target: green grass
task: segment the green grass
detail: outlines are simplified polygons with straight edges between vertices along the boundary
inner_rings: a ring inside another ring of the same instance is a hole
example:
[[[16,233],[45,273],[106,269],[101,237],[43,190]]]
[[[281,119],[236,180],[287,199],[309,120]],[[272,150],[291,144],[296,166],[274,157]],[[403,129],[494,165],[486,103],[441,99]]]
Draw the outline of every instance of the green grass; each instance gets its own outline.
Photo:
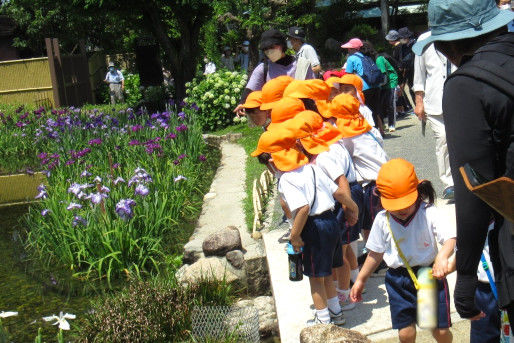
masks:
[[[246,123],[242,123],[211,133],[217,135],[223,135],[229,133],[242,133],[242,138],[238,140],[238,143],[243,146],[248,156],[246,163],[246,173],[245,188],[246,196],[243,203],[243,207],[245,214],[246,223],[249,230],[252,230],[254,216],[253,215],[253,203],[252,196],[253,180],[260,177],[260,174],[267,168],[258,162],[257,158],[251,157],[250,153],[256,149],[258,140],[263,131],[261,127],[249,127]]]

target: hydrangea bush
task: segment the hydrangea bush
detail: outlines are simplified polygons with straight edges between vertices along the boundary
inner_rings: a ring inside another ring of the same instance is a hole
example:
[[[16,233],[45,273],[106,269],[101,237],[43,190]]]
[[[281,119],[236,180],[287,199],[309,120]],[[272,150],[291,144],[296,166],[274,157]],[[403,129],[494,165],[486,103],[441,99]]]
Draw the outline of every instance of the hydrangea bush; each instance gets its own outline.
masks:
[[[127,110],[105,112],[72,108],[48,112],[43,109],[0,116],[2,121],[0,151],[36,155],[40,168],[47,176],[47,183],[39,186],[36,198],[40,201],[31,207],[26,218],[27,235],[26,246],[30,256],[42,261],[52,269],[66,270],[80,280],[105,280],[109,283],[114,278],[136,276],[157,271],[166,251],[165,237],[180,233],[182,226],[180,221],[189,216],[197,207],[193,199],[200,198],[199,187],[206,171],[204,151],[205,147],[195,108],[186,107],[179,112],[175,108],[161,113]]]
[[[198,119],[204,131],[211,131],[223,128],[231,125],[234,117],[233,110],[237,105],[247,82],[247,74],[239,72],[232,72],[222,70],[209,75],[196,78],[190,83],[186,84],[186,91],[187,97],[183,100],[190,104],[197,104],[199,108],[200,112]]]

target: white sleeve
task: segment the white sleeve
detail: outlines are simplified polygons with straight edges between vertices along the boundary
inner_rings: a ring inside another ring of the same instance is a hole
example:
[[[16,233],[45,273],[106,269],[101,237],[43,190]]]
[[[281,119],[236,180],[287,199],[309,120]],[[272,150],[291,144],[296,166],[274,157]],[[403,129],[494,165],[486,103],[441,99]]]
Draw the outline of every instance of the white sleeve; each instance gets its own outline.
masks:
[[[279,181],[279,190],[288,206],[290,211],[293,212],[302,207],[306,205],[310,205],[312,203],[312,199],[307,199],[306,191],[307,183],[310,183],[311,180],[301,184],[294,181],[301,181],[297,178],[293,180],[290,174],[286,173],[282,175]],[[314,185],[310,186],[314,188]]]
[[[109,81],[109,72],[107,72],[105,78],[105,80]]]
[[[322,153],[317,156],[316,161],[316,165],[324,172],[322,173],[326,174],[334,183],[338,177],[345,174],[345,169],[344,171],[342,167],[342,163],[337,163],[330,155],[328,151]]]
[[[442,220],[447,216],[444,216],[440,209],[439,209],[434,205],[427,207],[426,212],[427,220],[437,240],[441,245],[449,239],[456,237],[456,227],[446,220]]]
[[[304,47],[304,57],[308,60],[310,61],[312,67],[314,67],[320,65],[320,62],[318,57],[313,47],[309,45]]]
[[[366,248],[371,251],[379,253],[384,253],[386,250],[386,243],[384,231],[386,223],[385,211],[381,211],[381,212],[377,214],[374,221],[366,244]]]
[[[412,88],[414,92],[422,91],[423,92],[425,91],[426,75],[426,70],[425,59],[423,55],[421,56],[417,56],[416,54],[414,64],[414,71],[413,86]]]
[[[121,71],[118,71],[118,74],[120,78],[120,81],[123,81],[124,79],[124,77]]]

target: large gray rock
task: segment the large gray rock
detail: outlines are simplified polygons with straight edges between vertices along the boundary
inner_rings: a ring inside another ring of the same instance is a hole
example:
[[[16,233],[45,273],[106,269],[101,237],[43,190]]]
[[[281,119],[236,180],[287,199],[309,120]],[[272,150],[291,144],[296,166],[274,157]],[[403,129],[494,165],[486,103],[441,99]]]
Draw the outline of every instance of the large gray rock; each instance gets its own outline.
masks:
[[[204,257],[202,246],[202,241],[198,239],[193,239],[184,245],[183,262],[185,264],[191,264],[195,263],[198,259]]]
[[[256,298],[247,300],[242,300],[236,303],[235,306],[240,307],[246,307],[253,306],[257,310],[259,317],[259,332],[261,337],[269,337],[274,335],[278,335],[278,324],[276,312],[273,297],[269,296],[261,296]]]
[[[372,342],[363,335],[358,332],[351,330],[342,328],[334,325],[327,324],[314,325],[316,326],[307,327],[302,330],[300,334],[300,343],[316,343],[320,342],[333,343],[370,343]]]
[[[202,257],[194,263],[190,265],[183,265],[177,272],[176,276],[179,282],[194,284],[203,279],[212,279],[220,281],[224,280],[229,284],[233,284],[237,290],[247,288],[247,283],[245,271],[236,269],[230,265],[225,258],[215,257]]]
[[[239,269],[243,268],[244,262],[244,255],[242,251],[238,250],[235,250],[227,252],[226,257],[226,258],[234,268]]]
[[[206,256],[225,256],[226,253],[233,250],[241,250],[242,246],[240,233],[237,227],[232,226],[228,226],[228,227],[208,236],[203,242],[202,246],[203,252]]]
[[[247,275],[248,289],[248,294],[255,296],[270,295],[270,283],[268,267],[266,259],[266,255],[263,247],[262,240],[246,247],[246,252],[244,256],[245,260],[245,267]]]

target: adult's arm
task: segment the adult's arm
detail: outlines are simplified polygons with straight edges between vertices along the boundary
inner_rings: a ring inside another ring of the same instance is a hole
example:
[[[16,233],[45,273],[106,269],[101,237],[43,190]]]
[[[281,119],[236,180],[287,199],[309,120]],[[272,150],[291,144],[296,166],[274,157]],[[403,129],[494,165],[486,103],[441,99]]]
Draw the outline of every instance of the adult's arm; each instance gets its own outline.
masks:
[[[497,93],[484,84],[467,77],[458,76],[453,78],[446,83],[443,99],[443,110],[452,176],[454,181],[457,231],[457,246],[456,259],[457,279],[454,296],[456,308],[460,315],[465,318],[472,318],[480,313],[474,302],[474,296],[477,284],[477,268],[487,233],[492,214],[490,207],[467,189],[458,169],[467,162],[479,173],[489,180],[498,176],[495,160],[495,149],[492,142],[492,130],[486,118],[487,113],[492,113],[498,118],[502,116],[510,116],[512,113],[501,113],[502,104],[498,100]]]
[[[419,120],[426,120],[426,115],[424,107],[424,94],[426,82],[426,78],[427,72],[426,67],[425,60],[424,56],[417,56],[416,54],[414,62],[414,69],[413,86],[412,88],[415,94],[415,107],[414,111]]]

